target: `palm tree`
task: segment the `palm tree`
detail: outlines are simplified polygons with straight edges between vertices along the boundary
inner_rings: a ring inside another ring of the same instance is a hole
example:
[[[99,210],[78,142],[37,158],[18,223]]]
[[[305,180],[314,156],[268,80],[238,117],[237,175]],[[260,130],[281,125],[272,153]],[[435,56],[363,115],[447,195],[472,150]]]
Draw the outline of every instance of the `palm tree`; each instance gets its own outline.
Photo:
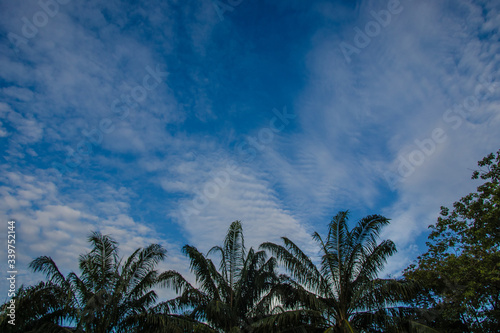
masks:
[[[72,272],[65,277],[51,258],[47,256],[41,256],[31,262],[30,267],[36,272],[45,273],[49,281],[18,295],[19,301],[25,304],[32,298],[36,309],[24,319],[30,323],[33,332],[90,332],[95,333],[157,331],[167,329],[171,332],[184,332],[184,327],[193,327],[192,323],[179,316],[161,313],[162,304],[155,305],[158,296],[152,288],[161,284],[164,276],[154,268],[166,257],[166,251],[161,245],[153,244],[136,250],[124,263],[119,259],[117,243],[111,238],[98,232],[93,232],[88,238],[93,250],[79,257],[80,276]],[[63,326],[72,325],[71,331]],[[45,312],[39,309],[44,308]]]
[[[182,248],[184,252],[191,260],[191,269],[195,275],[200,288],[196,288],[188,282],[178,273],[173,271],[167,272],[168,276],[165,284],[183,292],[179,297],[169,302],[170,310],[186,310],[193,319],[207,322],[214,332],[256,332],[262,319],[271,314],[273,310],[272,288],[279,283],[280,278],[276,273],[276,261],[274,257],[267,259],[266,251],[254,251],[251,247],[247,252],[245,248],[242,226],[240,221],[234,221],[230,226],[222,246],[215,246],[211,248],[207,255],[218,254],[220,258],[220,264],[218,269],[211,259],[199,252],[195,247],[187,245]]]
[[[67,332],[72,332],[69,329],[56,324],[68,320],[72,314],[61,301],[65,299],[65,292],[57,285],[50,283],[41,282],[36,285],[27,287],[22,286],[17,290],[16,295],[13,299],[15,307],[13,314],[15,317],[9,317],[10,312],[8,307],[12,302],[7,302],[0,307],[0,331],[5,333],[24,332],[42,332],[46,333]],[[12,319],[16,320],[13,323],[9,323]]]
[[[362,218],[352,230],[348,230],[348,211],[338,212],[329,225],[328,234],[324,240],[316,231],[312,236],[319,247],[321,258],[317,264],[289,239],[283,236],[283,245],[265,243],[260,246],[275,255],[291,275],[288,290],[288,298],[285,303],[290,308],[309,310],[310,319],[322,322],[319,326],[324,332],[387,332],[401,325],[400,319],[409,309],[401,305],[408,300],[413,288],[410,284],[394,279],[380,279],[378,275],[389,257],[397,252],[393,241],[387,240],[377,243],[380,229],[390,223],[388,219],[379,215],[372,215]]]

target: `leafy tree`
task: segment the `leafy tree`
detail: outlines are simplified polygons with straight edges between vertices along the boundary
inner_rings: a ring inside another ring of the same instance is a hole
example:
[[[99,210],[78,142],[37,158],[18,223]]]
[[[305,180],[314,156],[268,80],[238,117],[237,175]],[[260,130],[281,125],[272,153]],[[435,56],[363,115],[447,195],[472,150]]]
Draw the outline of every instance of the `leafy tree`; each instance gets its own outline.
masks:
[[[49,281],[25,289],[21,288],[16,297],[20,316],[16,322],[22,325],[14,327],[8,324],[5,312],[0,317],[0,329],[9,329],[15,332],[89,332],[96,333],[153,331],[167,328],[171,332],[184,332],[183,327],[194,327],[193,323],[179,316],[163,314],[160,310],[161,304],[155,306],[157,295],[152,288],[162,283],[164,277],[154,268],[166,257],[166,250],[157,244],[152,244],[145,248],[138,248],[124,263],[119,259],[117,243],[108,236],[94,231],[88,238],[93,250],[79,257],[80,276],[72,272],[65,277],[51,258],[46,256],[39,257],[31,262],[30,267],[36,272],[45,273]],[[69,330],[66,325],[73,325]]]
[[[409,329],[410,323],[400,320],[410,309],[402,306],[402,302],[409,300],[414,288],[412,284],[393,279],[382,279],[377,277],[388,257],[397,252],[393,241],[387,240],[377,243],[380,230],[390,223],[388,219],[379,215],[371,215],[361,219],[351,231],[348,227],[348,211],[338,212],[329,225],[328,234],[324,240],[316,231],[312,236],[319,246],[321,257],[318,265],[302,251],[297,245],[287,238],[283,238],[283,245],[264,243],[261,247],[272,252],[291,274],[288,296],[284,303],[289,309],[306,310],[303,316],[309,316],[310,323],[319,322],[318,328],[325,332],[388,332]]]
[[[214,331],[221,332],[255,332],[262,331],[263,319],[268,317],[273,311],[273,298],[272,293],[273,287],[279,284],[279,277],[276,273],[276,259],[272,257],[268,259],[265,251],[254,251],[251,247],[247,252],[245,247],[242,226],[240,221],[234,221],[230,226],[222,246],[214,246],[207,254],[218,254],[220,261],[218,269],[213,261],[190,245],[183,246],[183,251],[189,258],[191,262],[191,269],[195,275],[200,288],[196,288],[178,273],[173,271],[164,273],[169,276],[166,281],[166,285],[183,293],[177,298],[166,303],[170,310],[185,311],[194,319],[207,322]],[[204,331],[209,329],[203,326]]]
[[[470,193],[453,204],[453,211],[443,206],[436,224],[430,226],[431,232],[427,241],[428,252],[419,257],[416,263],[407,268],[404,274],[407,278],[419,281],[424,289],[415,302],[432,309],[434,314],[420,319],[448,332],[498,332],[500,325],[500,171],[500,150],[495,154],[490,154],[478,163],[480,170],[473,172],[472,179],[484,179],[484,183],[478,187],[476,192]]]

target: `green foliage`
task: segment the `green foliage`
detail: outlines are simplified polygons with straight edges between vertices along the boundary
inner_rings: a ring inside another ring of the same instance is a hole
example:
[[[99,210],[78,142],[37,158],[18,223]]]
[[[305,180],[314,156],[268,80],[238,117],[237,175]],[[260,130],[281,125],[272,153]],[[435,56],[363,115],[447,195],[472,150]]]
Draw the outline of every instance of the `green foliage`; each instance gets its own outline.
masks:
[[[317,242],[321,255],[320,262],[317,266],[297,245],[287,238],[283,238],[283,246],[265,242],[262,247],[275,255],[291,275],[290,287],[283,302],[287,307],[307,311],[308,321],[326,332],[385,332],[402,329],[406,323],[402,319],[405,313],[411,310],[400,305],[410,299],[415,288],[412,284],[393,279],[379,279],[378,275],[382,269],[388,257],[396,252],[394,242],[387,240],[377,243],[380,230],[390,222],[387,218],[377,215],[368,216],[360,220],[352,230],[347,227],[348,211],[337,213],[331,222],[325,239],[315,232],[312,238]]]
[[[403,306],[415,297],[416,284],[408,281],[377,278],[388,257],[397,252],[394,243],[389,240],[378,242],[380,230],[390,222],[384,216],[372,215],[361,219],[352,229],[348,228],[348,212],[340,212],[332,219],[325,238],[314,232],[313,238],[318,245],[321,255],[317,264],[288,238],[283,238],[283,246],[265,242],[258,250],[245,248],[242,225],[238,220],[232,223],[221,246],[214,246],[206,256],[190,245],[183,246],[183,252],[190,258],[190,267],[196,278],[196,288],[176,271],[159,272],[154,268],[166,257],[166,251],[157,243],[138,249],[124,261],[118,257],[118,244],[107,235],[93,233],[88,237],[93,249],[79,258],[80,275],[73,273],[64,276],[50,257],[42,256],[32,261],[30,267],[36,272],[43,272],[49,280],[27,288],[21,287],[16,296],[18,326],[7,325],[7,303],[0,308],[0,329],[4,332],[85,332],[100,333],[123,332],[171,332],[230,333],[251,332],[255,333],[350,332],[434,332],[421,322],[408,320],[417,317],[413,308]],[[173,288],[180,296],[158,304],[155,287]],[[277,273],[278,260],[291,275]],[[217,255],[217,266],[208,255]],[[266,250],[275,256],[268,257]]]
[[[166,250],[157,244],[152,244],[145,248],[137,249],[122,265],[118,255],[117,243],[108,236],[94,231],[88,239],[92,246],[92,251],[80,256],[79,265],[81,272],[80,276],[72,272],[65,277],[50,257],[42,256],[32,261],[30,267],[36,272],[43,272],[49,280],[35,286],[19,290],[16,297],[18,316],[16,327],[8,326],[5,320],[5,312],[1,314],[0,328],[14,332],[65,332],[69,330],[62,325],[72,325],[75,332],[88,332],[97,333],[141,331],[143,327],[148,327],[148,332],[169,327],[179,327],[178,323],[182,318],[160,314],[155,306],[157,295],[152,288],[162,283],[163,278],[154,267],[166,257]]]
[[[214,331],[221,332],[257,332],[262,319],[272,312],[272,305],[270,293],[272,289],[278,282],[278,277],[275,270],[276,266],[275,258],[268,259],[264,251],[254,251],[251,247],[247,252],[245,247],[242,227],[240,221],[235,221],[230,226],[222,246],[214,246],[208,254],[218,254],[220,259],[219,267],[217,268],[213,261],[198,251],[195,247],[187,245],[183,247],[183,251],[189,258],[191,262],[191,269],[195,275],[199,288],[195,288],[176,272],[170,271],[165,273],[165,284],[183,293],[179,296],[164,305],[179,312],[186,311],[192,319],[207,322]]]
[[[497,332],[500,325],[500,191],[499,183],[500,177],[500,150],[495,154],[490,154],[478,163],[481,170],[473,172],[472,178],[486,180],[478,187],[476,192],[470,193],[453,204],[453,210],[441,206],[441,214],[436,224],[430,226],[431,232],[427,243],[428,252],[419,257],[417,262],[406,269],[404,275],[408,278],[419,282],[424,289],[414,303],[432,309],[430,314],[423,316],[420,320],[448,332]]]

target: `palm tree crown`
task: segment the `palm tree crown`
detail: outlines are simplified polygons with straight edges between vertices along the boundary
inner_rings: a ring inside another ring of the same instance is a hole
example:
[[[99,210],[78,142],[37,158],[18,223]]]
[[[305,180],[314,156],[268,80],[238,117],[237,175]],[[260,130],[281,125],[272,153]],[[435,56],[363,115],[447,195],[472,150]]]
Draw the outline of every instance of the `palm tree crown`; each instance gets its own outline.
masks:
[[[275,257],[267,259],[265,251],[255,251],[251,248],[247,252],[245,248],[242,226],[240,221],[235,221],[230,226],[222,246],[214,246],[207,254],[218,254],[220,258],[220,264],[218,269],[211,259],[207,258],[194,247],[187,245],[183,247],[183,251],[190,258],[192,270],[195,274],[199,289],[195,288],[176,272],[171,271],[167,284],[182,292],[182,295],[170,302],[171,308],[189,310],[192,317],[202,321],[206,321],[216,332],[246,332],[253,331],[258,325],[258,321],[271,312],[270,289],[279,281],[275,271],[276,263]]]
[[[57,291],[64,307],[65,316],[58,316],[53,324],[61,329],[64,324],[73,324],[77,332],[93,332],[97,333],[120,332],[127,332],[138,327],[147,310],[151,310],[158,297],[152,288],[160,283],[159,273],[155,269],[156,265],[166,257],[166,250],[158,244],[152,244],[144,248],[137,249],[123,264],[119,258],[117,243],[108,236],[94,231],[88,238],[93,250],[80,256],[79,265],[81,272],[80,276],[72,272],[65,277],[60,271],[55,263],[50,257],[44,256],[39,257],[31,262],[30,267],[36,272],[45,273],[49,281],[41,290],[48,294]],[[43,316],[53,316],[50,311]]]
[[[386,331],[397,322],[398,314],[406,309],[398,305],[407,298],[413,288],[395,279],[381,279],[377,276],[383,268],[387,258],[397,252],[393,241],[387,240],[377,243],[380,229],[389,223],[388,219],[379,215],[372,215],[362,218],[352,230],[347,227],[348,211],[343,211],[334,216],[328,227],[328,234],[324,240],[316,231],[312,236],[319,247],[321,257],[319,263],[315,264],[301,249],[288,238],[282,238],[284,245],[265,243],[260,246],[270,251],[281,261],[292,276],[288,305],[300,309],[308,309],[311,317],[321,318],[323,330],[327,332],[354,332],[368,329],[372,332]]]

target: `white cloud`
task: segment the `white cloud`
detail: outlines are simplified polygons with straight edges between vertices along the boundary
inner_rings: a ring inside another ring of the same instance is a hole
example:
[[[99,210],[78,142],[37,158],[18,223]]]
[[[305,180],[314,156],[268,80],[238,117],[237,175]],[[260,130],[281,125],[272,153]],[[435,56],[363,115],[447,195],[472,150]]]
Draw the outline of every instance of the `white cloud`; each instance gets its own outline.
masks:
[[[190,190],[188,199],[181,200],[178,210],[174,211],[172,215],[189,235],[189,241],[204,251],[221,242],[231,222],[239,219],[243,224],[245,238],[248,246],[256,247],[265,241],[279,242],[279,237],[286,236],[295,240],[299,243],[308,245],[310,241],[310,231],[295,217],[291,211],[285,209],[268,182],[249,168],[238,166],[228,159],[224,161],[211,161],[206,164],[198,164],[195,168],[199,170],[210,170],[203,181],[192,179],[194,183],[187,183]]]
[[[7,95],[23,101],[29,101],[33,99],[33,93],[31,90],[24,88],[12,86],[9,87],[3,88],[2,87],[1,92]]]
[[[143,247],[154,242],[164,245],[169,251],[168,260],[161,266],[165,269],[176,269],[190,277],[185,260],[180,251],[181,244],[170,242],[149,223],[135,220],[128,214],[130,195],[125,188],[114,189],[110,186],[101,188],[101,195],[92,198],[78,195],[78,191],[73,193],[61,193],[55,183],[44,179],[44,174],[40,173],[35,177],[19,171],[11,171],[9,167],[2,165],[1,181],[4,185],[0,189],[0,220],[7,221],[13,219],[16,223],[16,264],[19,272],[17,283],[32,284],[43,278],[41,274],[33,274],[28,267],[29,261],[41,255],[51,256],[64,274],[73,271],[78,272],[78,256],[88,250],[87,237],[91,231],[100,231],[104,234],[109,234],[120,243],[120,255],[128,257],[137,247]],[[159,291],[162,297],[173,296],[171,291]],[[6,247],[6,239],[1,238],[0,246]],[[6,283],[1,280],[0,287],[4,288]],[[169,261],[173,262],[174,266],[169,266]],[[6,263],[1,263],[3,269]]]

